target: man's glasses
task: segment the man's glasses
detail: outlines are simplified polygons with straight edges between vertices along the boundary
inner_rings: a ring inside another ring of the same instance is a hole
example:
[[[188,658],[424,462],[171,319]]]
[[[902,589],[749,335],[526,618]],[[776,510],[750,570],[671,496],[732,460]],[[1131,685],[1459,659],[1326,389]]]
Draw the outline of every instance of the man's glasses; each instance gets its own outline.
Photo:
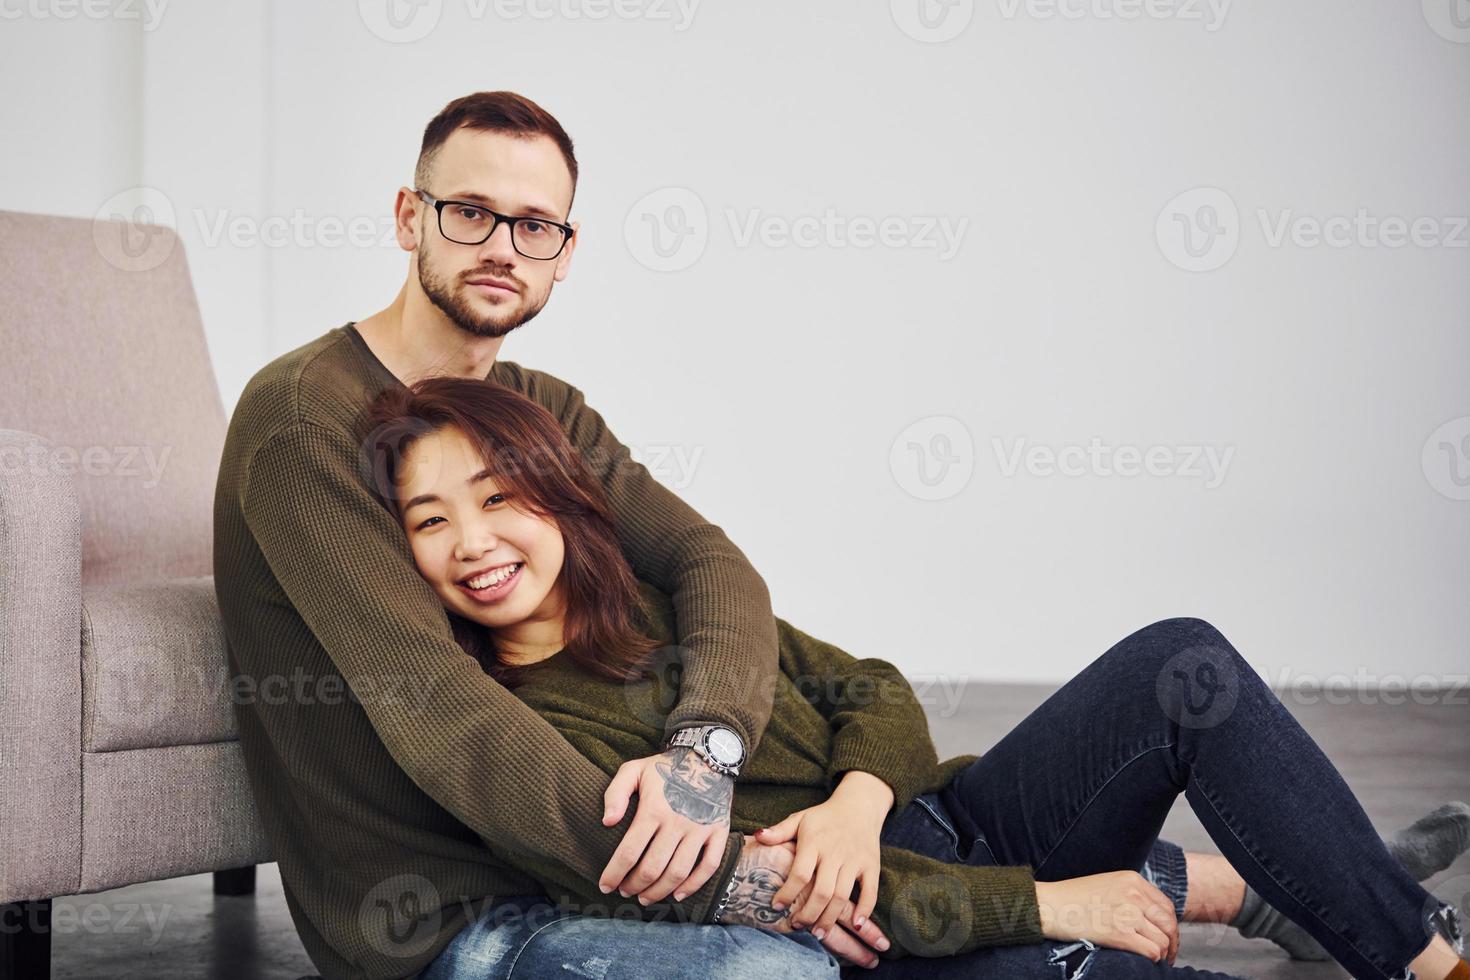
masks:
[[[478,245],[486,241],[501,223],[509,223],[512,243],[516,252],[525,257],[540,260],[550,260],[558,256],[574,232],[571,226],[540,217],[504,215],[477,204],[464,201],[438,199],[415,187],[416,194],[436,210],[440,233],[448,240],[459,244]]]

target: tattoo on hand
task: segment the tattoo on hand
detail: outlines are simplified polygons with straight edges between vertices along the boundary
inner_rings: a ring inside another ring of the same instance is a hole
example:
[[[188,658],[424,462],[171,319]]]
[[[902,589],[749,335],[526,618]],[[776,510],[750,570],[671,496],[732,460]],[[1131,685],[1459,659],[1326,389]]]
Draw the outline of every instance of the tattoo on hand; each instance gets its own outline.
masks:
[[[782,925],[789,927],[787,912],[773,910],[772,905],[775,896],[785,882],[786,875],[762,859],[771,856],[769,849],[759,848],[743,852],[733,873],[735,885],[721,918],[722,923],[745,924],[765,928]]]
[[[694,750],[686,746],[676,746],[665,751],[655,767],[664,780],[664,792],[666,800],[673,811],[699,824],[728,823],[733,795],[734,779],[712,770]]]

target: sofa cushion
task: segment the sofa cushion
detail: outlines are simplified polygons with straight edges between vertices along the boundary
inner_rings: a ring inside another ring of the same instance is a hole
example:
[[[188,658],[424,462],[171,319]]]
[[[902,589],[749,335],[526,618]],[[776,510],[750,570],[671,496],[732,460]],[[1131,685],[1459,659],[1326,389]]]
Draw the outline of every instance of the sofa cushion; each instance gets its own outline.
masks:
[[[82,750],[98,752],[211,743],[236,739],[224,635],[211,576],[136,584],[84,586],[82,592]]]

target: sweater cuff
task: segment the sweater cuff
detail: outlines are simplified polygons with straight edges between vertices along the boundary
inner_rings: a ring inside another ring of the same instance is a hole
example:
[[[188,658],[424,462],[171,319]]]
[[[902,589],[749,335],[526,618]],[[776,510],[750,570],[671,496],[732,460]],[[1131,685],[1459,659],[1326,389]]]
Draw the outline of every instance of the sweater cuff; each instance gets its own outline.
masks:
[[[1037,943],[1044,942],[1032,868],[1025,866],[987,866],[947,865],[939,873],[914,868],[891,883],[880,881],[880,899],[874,917],[893,945],[880,957],[887,959],[911,956],[931,958],[963,954],[982,947]]]
[[[827,770],[830,787],[835,788],[846,771],[857,770],[870,774],[884,781],[893,790],[894,800],[890,813],[901,812],[928,785],[934,781],[934,760],[920,761],[915,759],[914,747],[897,739],[845,738],[840,730],[832,745],[832,754]]]

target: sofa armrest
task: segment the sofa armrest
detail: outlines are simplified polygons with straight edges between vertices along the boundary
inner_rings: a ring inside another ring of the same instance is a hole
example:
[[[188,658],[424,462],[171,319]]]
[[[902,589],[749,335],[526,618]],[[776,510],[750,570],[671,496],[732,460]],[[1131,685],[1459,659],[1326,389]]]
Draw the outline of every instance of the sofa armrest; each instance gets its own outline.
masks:
[[[81,788],[80,781],[81,688],[80,616],[82,528],[78,500],[71,477],[54,463],[50,443],[36,434],[0,429],[0,823],[6,838],[0,853],[0,902],[16,902],[77,893],[80,881]]]

